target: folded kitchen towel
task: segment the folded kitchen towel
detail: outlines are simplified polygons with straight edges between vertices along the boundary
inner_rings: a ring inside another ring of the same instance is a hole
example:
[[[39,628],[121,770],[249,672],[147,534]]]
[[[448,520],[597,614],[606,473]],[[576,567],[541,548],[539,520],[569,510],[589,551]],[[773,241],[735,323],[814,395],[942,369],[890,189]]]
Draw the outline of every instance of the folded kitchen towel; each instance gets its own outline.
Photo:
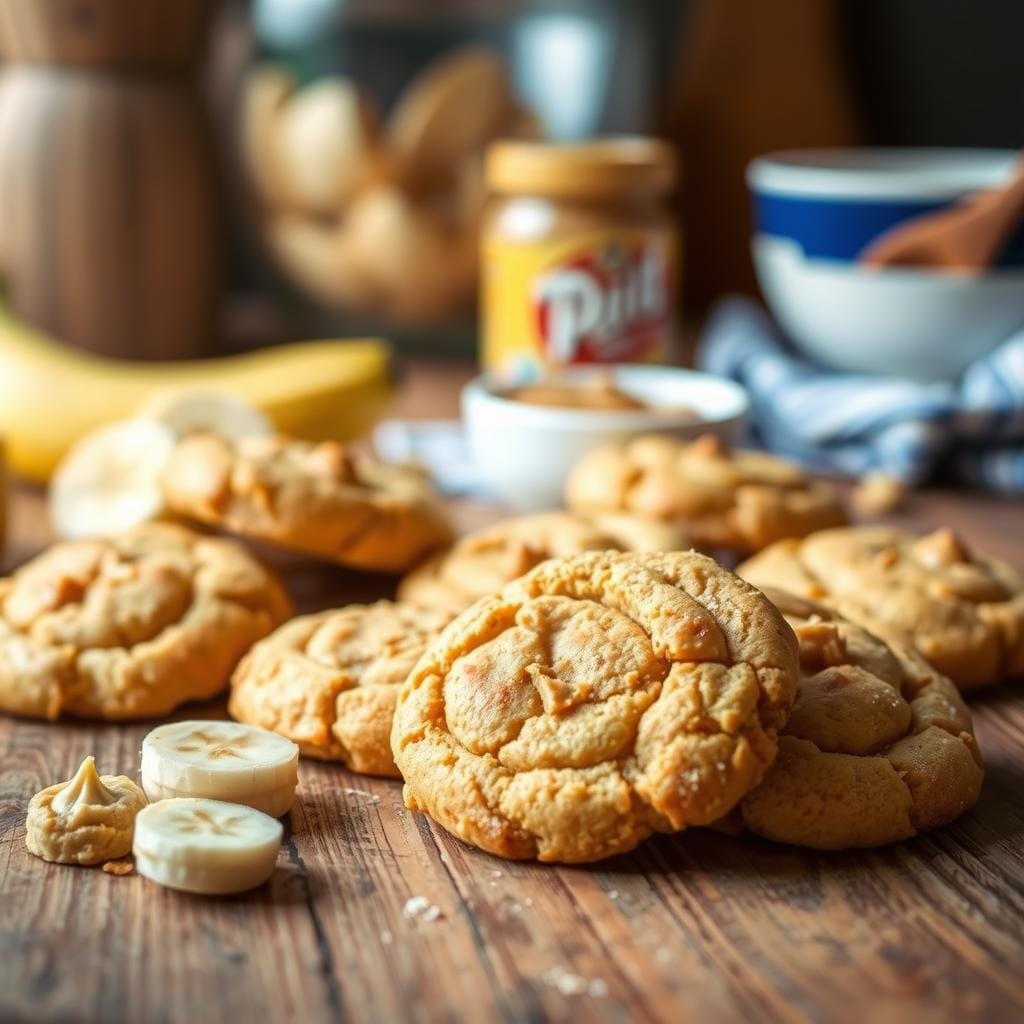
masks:
[[[698,347],[698,367],[744,384],[750,395],[754,437],[766,447],[818,469],[857,475],[873,470],[886,472],[910,484],[920,483],[940,471],[949,472],[975,486],[1007,494],[1024,494],[1024,328],[991,353],[970,366],[957,383],[924,383],[908,380],[828,371],[803,359],[789,347],[761,306],[741,297],[723,300],[711,317]]]

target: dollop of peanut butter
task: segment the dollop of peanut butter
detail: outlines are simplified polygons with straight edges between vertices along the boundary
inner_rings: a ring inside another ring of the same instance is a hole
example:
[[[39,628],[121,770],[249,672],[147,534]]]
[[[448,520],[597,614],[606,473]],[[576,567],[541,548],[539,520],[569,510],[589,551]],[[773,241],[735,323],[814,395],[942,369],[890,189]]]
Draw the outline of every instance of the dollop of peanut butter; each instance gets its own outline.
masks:
[[[135,817],[147,802],[145,794],[134,781],[124,776],[100,776],[92,756],[87,756],[71,780],[43,789],[30,800],[26,820],[26,846],[31,853],[45,860],[59,863],[98,864],[123,857],[131,852]]]
[[[77,772],[54,797],[51,804],[54,810],[60,813],[69,813],[80,805],[109,806],[119,799],[118,795],[105,786],[95,767],[95,758],[90,755],[85,758]]]

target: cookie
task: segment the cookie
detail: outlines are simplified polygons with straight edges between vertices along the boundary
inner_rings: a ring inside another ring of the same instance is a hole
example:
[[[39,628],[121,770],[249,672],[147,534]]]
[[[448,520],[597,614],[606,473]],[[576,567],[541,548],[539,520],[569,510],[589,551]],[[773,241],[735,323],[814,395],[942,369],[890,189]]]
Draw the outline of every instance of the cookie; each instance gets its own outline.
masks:
[[[800,537],[819,529],[845,524],[846,518],[836,490],[828,483],[812,479],[793,464],[763,452],[729,450],[720,439],[708,434],[691,443],[659,435],[645,435],[626,442],[598,449],[584,457],[571,472],[566,485],[566,503],[571,510],[584,513],[623,511],[676,523],[688,532],[696,546],[708,549],[723,549],[742,554],[750,554],[781,538]]]
[[[491,594],[545,560],[591,550],[663,551],[687,549],[691,546],[686,535],[672,524],[626,515],[587,516],[561,512],[551,512],[506,519],[462,538],[450,550],[434,556],[403,579],[398,589],[398,597],[427,607],[442,608],[458,613],[481,597]]]
[[[398,776],[390,748],[391,725],[398,689],[428,644],[452,618],[449,614],[382,600],[369,606],[357,606],[296,618],[256,645],[241,663],[233,676],[229,710],[237,720],[275,731],[297,743],[303,755],[344,762],[354,771],[373,775]]]
[[[506,127],[513,114],[513,101],[506,69],[500,55],[483,48],[467,47],[444,56],[431,65],[411,83],[399,98],[386,127],[386,144],[398,160],[406,186],[414,192],[427,192],[450,181],[461,166]]]
[[[1024,674],[1024,576],[1001,561],[974,554],[947,528],[921,537],[885,526],[867,526],[821,532],[800,541],[782,541],[742,564],[738,571],[757,586],[775,586],[826,604],[885,639],[913,647],[937,669],[964,690]]]
[[[977,802],[984,773],[968,710],[955,686],[917,655],[888,644],[830,610],[777,590],[766,593],[784,613],[800,643],[801,679],[793,709],[779,739],[779,755],[762,783],[742,800],[738,814],[747,828],[767,839],[827,850],[875,846],[904,839],[954,820]]]
[[[391,741],[396,764],[405,778],[405,805],[424,812],[465,841],[505,858],[584,863],[628,851],[653,832],[670,832],[719,819],[759,782],[776,754],[776,730],[784,723],[797,687],[797,645],[791,629],[764,596],[707,557],[692,552],[657,554],[594,552],[549,561],[461,613],[429,647],[400,690]]]
[[[187,701],[210,698],[225,688],[239,657],[290,614],[289,600],[278,581],[238,543],[200,536],[182,527],[151,523],[111,539],[59,543],[0,582],[0,710],[29,717],[55,719],[62,714],[86,718],[131,719],[161,716]]]
[[[356,568],[381,571],[403,571],[450,540],[450,531],[425,478],[412,471],[383,465],[336,442],[311,443],[283,438],[248,438],[236,441],[212,435],[200,435],[184,439],[175,449],[161,479],[170,510],[182,516]]]

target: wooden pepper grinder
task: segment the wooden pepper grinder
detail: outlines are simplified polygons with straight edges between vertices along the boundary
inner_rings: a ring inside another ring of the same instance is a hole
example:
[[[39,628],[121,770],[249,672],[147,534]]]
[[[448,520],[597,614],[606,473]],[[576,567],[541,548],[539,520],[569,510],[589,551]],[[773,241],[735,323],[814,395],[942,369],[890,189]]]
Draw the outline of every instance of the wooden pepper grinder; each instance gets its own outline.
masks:
[[[213,0],[0,0],[0,53],[8,62],[0,75],[0,270],[8,303],[15,314],[76,346],[109,355],[145,359],[162,359],[198,355],[211,337],[222,274],[222,241],[212,141],[192,74],[205,41]]]

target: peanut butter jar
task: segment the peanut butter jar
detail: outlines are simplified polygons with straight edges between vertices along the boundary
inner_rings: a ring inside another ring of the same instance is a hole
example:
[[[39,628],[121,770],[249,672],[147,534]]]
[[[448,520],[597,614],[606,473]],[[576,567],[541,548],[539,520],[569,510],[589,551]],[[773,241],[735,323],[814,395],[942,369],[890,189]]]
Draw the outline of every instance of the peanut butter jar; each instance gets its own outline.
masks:
[[[493,144],[487,153],[486,177],[490,198],[482,229],[482,361],[485,368],[508,380],[533,380],[552,368],[587,363],[662,362],[670,355],[675,323],[675,293],[678,245],[674,222],[666,202],[676,183],[675,153],[667,143],[647,137],[612,137],[574,144],[504,141]]]

